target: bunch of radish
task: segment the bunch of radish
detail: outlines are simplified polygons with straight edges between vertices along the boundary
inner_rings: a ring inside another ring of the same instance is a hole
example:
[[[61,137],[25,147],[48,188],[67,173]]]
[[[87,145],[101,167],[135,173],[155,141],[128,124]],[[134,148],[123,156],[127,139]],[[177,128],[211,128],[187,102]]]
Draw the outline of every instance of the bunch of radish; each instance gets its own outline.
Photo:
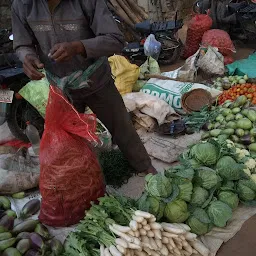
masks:
[[[115,245],[111,245],[109,248],[105,248],[102,244],[100,250],[102,256],[120,256],[124,255],[129,256],[144,256],[148,255],[157,256],[163,255],[164,256],[185,256],[196,255],[209,256],[209,250],[197,239],[197,235],[190,232],[190,227],[184,224],[157,223],[155,216],[149,213],[136,210],[129,225],[130,226],[121,226],[117,224],[113,224],[108,227],[118,238],[115,241]]]

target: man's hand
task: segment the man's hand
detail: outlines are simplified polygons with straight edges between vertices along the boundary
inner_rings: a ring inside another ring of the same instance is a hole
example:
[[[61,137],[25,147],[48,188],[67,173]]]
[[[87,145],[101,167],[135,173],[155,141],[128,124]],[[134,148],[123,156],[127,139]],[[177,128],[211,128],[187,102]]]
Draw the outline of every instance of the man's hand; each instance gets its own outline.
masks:
[[[50,56],[54,61],[59,62],[63,62],[68,61],[77,55],[81,55],[85,56],[86,55],[86,51],[83,44],[79,41],[74,41],[76,42],[69,42],[61,43],[54,45],[50,52]]]
[[[44,66],[37,57],[36,57],[32,55],[26,55],[25,59],[24,60],[23,66],[24,72],[31,80],[41,80],[44,76],[45,75],[38,71],[38,69],[40,69],[44,68]]]

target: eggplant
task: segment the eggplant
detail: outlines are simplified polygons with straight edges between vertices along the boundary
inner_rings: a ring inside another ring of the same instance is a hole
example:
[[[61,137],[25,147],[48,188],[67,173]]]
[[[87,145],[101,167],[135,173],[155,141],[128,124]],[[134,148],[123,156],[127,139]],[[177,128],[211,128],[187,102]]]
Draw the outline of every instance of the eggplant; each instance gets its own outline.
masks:
[[[16,242],[16,239],[15,238],[11,238],[6,240],[0,241],[0,252],[4,251],[8,248],[13,246]]]
[[[5,228],[7,230],[12,230],[14,226],[14,218],[12,217],[8,217],[10,216],[6,215],[2,217],[0,221],[0,226]]]
[[[251,135],[247,134],[248,135],[244,135],[244,136],[240,138],[240,141],[245,145],[249,145],[255,142],[255,140]]]
[[[18,242],[19,241],[23,239],[30,239],[30,233],[28,232],[22,232],[18,234],[16,238]]]
[[[12,234],[9,232],[2,232],[4,233],[0,233],[0,241],[6,240],[12,238]]]
[[[31,243],[30,239],[23,239],[19,241],[16,247],[16,248],[22,255],[26,253],[30,248],[31,250]]]
[[[5,210],[4,209],[0,209],[0,220],[5,214],[6,216]]]
[[[64,247],[60,241],[54,238],[54,240],[53,238],[50,242],[50,245],[52,252],[53,255],[57,256],[62,254],[64,250]]]
[[[36,226],[39,222],[38,220],[27,220],[15,226],[12,231],[14,234],[18,234],[22,232],[33,232]]]
[[[30,250],[26,252],[25,256],[41,256],[42,254],[36,250],[30,249]]]
[[[21,256],[23,255],[19,252],[20,251],[15,248],[10,248],[6,249],[3,253],[2,256]]]
[[[42,237],[47,240],[50,238],[50,235],[48,230],[45,226],[40,223],[38,223],[34,231],[34,232],[38,234]]]
[[[30,239],[31,243],[33,249],[39,250],[43,252],[45,251],[46,247],[46,246],[42,238],[39,234],[35,233],[31,233],[30,235]]]
[[[25,204],[21,211],[20,216],[21,219],[25,219],[32,216],[33,215],[37,213],[40,209],[40,200],[38,199],[32,199],[32,200]]]

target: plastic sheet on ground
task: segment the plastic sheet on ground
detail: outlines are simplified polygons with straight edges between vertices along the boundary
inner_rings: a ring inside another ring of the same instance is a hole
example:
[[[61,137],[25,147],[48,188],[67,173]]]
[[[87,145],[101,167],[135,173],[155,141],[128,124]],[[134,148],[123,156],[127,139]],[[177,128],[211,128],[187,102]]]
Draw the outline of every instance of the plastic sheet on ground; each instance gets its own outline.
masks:
[[[16,139],[15,138],[12,134],[8,126],[7,122],[4,123],[4,124],[0,126],[0,145],[4,144],[5,143],[14,140],[12,139]]]

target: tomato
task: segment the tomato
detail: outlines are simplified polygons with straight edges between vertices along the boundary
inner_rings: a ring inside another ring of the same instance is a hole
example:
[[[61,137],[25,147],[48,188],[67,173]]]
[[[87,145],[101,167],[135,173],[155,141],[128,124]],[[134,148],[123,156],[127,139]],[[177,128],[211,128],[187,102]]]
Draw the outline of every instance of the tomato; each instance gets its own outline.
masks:
[[[247,94],[247,98],[250,99],[254,98],[253,97],[253,95],[251,94]]]

